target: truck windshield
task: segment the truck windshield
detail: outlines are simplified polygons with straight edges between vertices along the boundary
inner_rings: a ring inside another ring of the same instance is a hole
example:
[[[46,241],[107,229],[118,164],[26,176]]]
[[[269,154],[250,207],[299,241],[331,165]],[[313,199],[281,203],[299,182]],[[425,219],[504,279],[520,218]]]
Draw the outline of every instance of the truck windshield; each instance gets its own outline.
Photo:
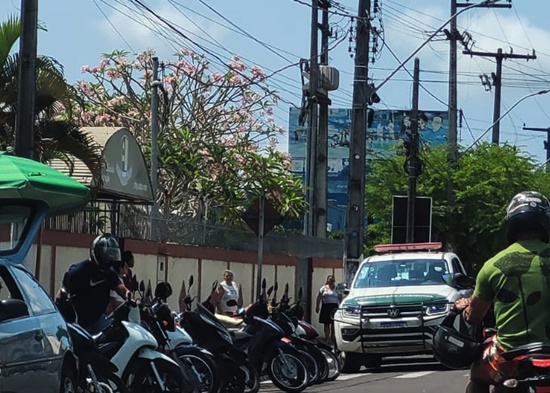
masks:
[[[441,285],[446,283],[441,276],[449,272],[446,261],[442,260],[428,259],[411,259],[409,260],[399,260],[370,262],[363,264],[356,276],[353,286],[355,288],[387,287],[404,286],[429,285]]]

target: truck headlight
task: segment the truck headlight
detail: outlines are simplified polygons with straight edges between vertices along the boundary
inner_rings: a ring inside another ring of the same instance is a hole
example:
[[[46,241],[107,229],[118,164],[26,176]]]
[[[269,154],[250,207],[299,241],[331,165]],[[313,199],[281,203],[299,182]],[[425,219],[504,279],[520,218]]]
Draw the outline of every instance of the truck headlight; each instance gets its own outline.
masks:
[[[451,304],[447,303],[435,303],[437,304],[432,304],[427,306],[426,309],[426,315],[434,315],[445,314],[449,312]]]
[[[359,306],[344,305],[343,308],[343,315],[346,317],[359,318],[360,316],[361,311]]]

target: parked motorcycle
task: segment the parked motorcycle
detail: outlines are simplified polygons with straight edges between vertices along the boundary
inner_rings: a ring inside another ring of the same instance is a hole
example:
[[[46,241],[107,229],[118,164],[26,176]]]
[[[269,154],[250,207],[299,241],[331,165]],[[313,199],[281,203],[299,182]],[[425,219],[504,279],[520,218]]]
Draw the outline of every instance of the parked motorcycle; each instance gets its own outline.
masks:
[[[80,392],[109,393],[126,393],[127,390],[122,380],[115,373],[119,370],[111,361],[100,354],[96,345],[91,335],[79,325],[68,323],[68,329],[73,345],[74,352],[78,362],[77,367],[77,381],[78,387]]]
[[[138,323],[129,321],[140,321],[139,310],[135,302],[128,300],[121,304],[111,315],[112,323],[95,339],[100,353],[104,356],[111,359],[111,362],[119,369],[116,373],[125,383],[130,393],[164,393],[173,392],[184,393],[193,392],[194,388],[184,376],[178,363],[157,350],[158,345],[154,336]]]
[[[290,305],[290,298],[288,296],[288,282],[285,286],[285,292],[281,300],[284,312],[291,317],[296,325],[296,334],[300,337],[314,343],[326,359],[328,367],[327,374],[324,379],[326,381],[332,381],[338,378],[340,374],[340,365],[337,357],[333,349],[325,340],[321,339],[320,334],[314,326],[303,319],[305,314],[301,302],[303,295],[302,287],[299,290],[298,298],[294,304]]]
[[[225,327],[215,318],[213,306],[209,301],[219,282],[215,281],[212,286],[210,295],[203,303],[198,303],[195,310],[191,310],[192,299],[188,293],[184,301],[187,309],[178,316],[179,323],[192,338],[195,344],[207,350],[214,355],[221,379],[220,391],[230,393],[256,393],[259,389],[259,379],[258,372],[248,360],[247,354],[236,347],[233,338]]]
[[[260,298],[254,303],[245,309],[238,310],[237,316],[243,318],[246,325],[243,329],[233,333],[237,347],[246,352],[251,362],[260,373],[267,373],[274,385],[283,391],[294,393],[302,392],[309,384],[309,372],[302,359],[302,355],[291,343],[291,339],[286,337],[282,329],[268,318],[269,314],[266,298],[266,283],[264,278],[262,285],[262,292]],[[235,300],[229,300],[228,306],[236,305]]]
[[[302,354],[302,360],[308,369],[309,373],[309,385],[323,383],[328,375],[328,364],[322,352],[318,349],[314,343],[299,337],[296,333],[297,324],[289,315],[285,313],[286,307],[285,297],[286,293],[278,304],[276,300],[276,293],[278,285],[276,281],[274,288],[274,295],[271,301],[271,320],[277,324],[283,331],[286,337],[290,339],[292,345]]]
[[[167,298],[172,295],[171,287],[165,283],[159,283],[155,289],[155,295],[153,303],[142,307],[142,318],[147,324],[151,332],[159,344],[159,349],[164,353],[179,363],[187,378],[194,381],[198,392],[215,393],[219,390],[221,381],[213,354],[203,348],[196,345],[191,337],[181,326],[177,326],[175,320],[177,314],[172,312],[167,303]],[[189,280],[189,289],[193,284],[193,275]],[[140,289],[143,294],[144,283],[140,282]]]

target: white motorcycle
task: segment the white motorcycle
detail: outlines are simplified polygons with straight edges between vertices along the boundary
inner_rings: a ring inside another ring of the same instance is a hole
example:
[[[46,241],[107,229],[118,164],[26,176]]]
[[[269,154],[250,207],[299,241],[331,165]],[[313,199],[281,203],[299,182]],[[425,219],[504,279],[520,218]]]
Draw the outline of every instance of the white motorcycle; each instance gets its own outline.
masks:
[[[140,318],[138,306],[133,301],[126,301],[117,308],[110,316],[112,322],[109,327],[104,330],[94,338],[102,355],[110,359],[118,368],[117,374],[127,386],[129,393],[167,393],[171,392],[186,393],[196,390],[188,382],[178,364],[170,358],[157,350],[158,344],[154,336],[137,322]]]

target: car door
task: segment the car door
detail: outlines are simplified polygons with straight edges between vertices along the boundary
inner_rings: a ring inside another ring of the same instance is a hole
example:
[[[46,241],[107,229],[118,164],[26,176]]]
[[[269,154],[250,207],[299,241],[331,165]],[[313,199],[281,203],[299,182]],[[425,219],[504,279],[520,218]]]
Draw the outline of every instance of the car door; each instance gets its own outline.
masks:
[[[5,392],[50,392],[48,378],[43,366],[44,358],[44,335],[38,319],[33,314],[28,302],[16,282],[17,280],[11,273],[11,269],[4,265],[0,265],[0,376],[1,384],[0,391]],[[23,311],[18,313],[11,312],[13,305],[21,305]]]
[[[33,319],[37,321],[40,330],[41,344],[41,360],[35,370],[42,377],[41,391],[48,392],[58,392],[60,384],[60,371],[63,366],[63,358],[66,351],[69,347],[68,330],[67,332],[66,324],[48,295],[37,281],[24,267],[18,266],[12,266],[11,271],[24,297],[32,312]]]

